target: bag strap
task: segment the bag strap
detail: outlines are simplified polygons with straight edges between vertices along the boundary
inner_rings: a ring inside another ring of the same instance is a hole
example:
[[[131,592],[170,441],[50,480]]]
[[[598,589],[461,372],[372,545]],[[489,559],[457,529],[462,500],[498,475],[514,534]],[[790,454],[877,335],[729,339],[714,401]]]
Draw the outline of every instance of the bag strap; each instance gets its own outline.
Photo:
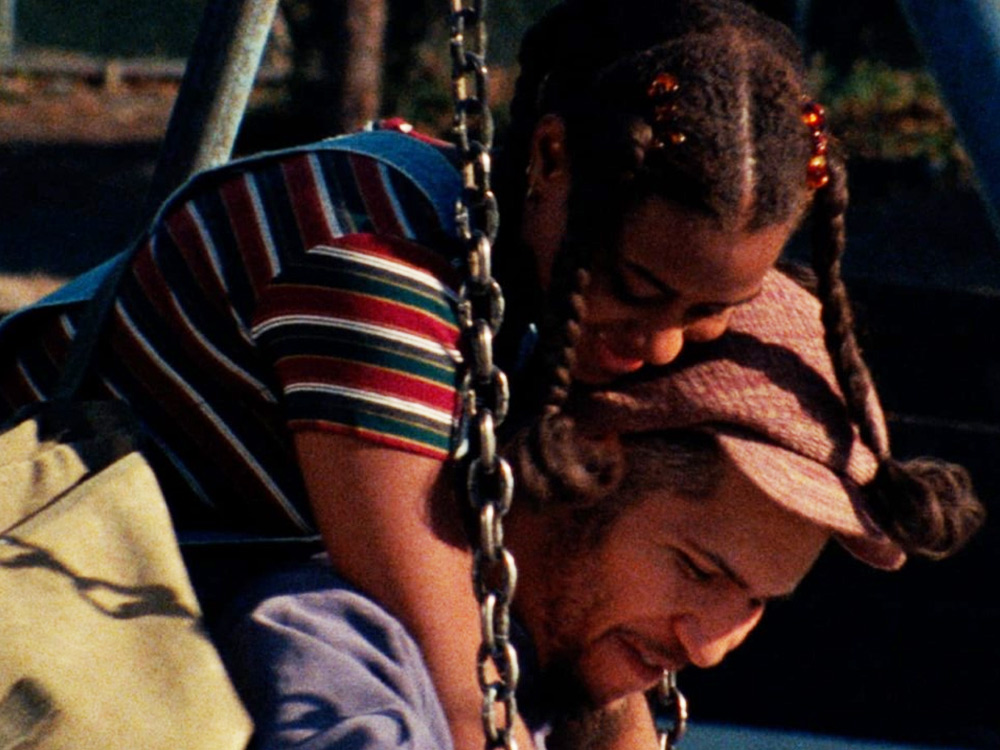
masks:
[[[134,254],[136,246],[132,246],[67,285],[73,287],[65,290],[63,302],[87,302],[70,347],[68,355],[55,388],[48,400],[56,401],[73,399],[81,386],[101,332],[113,307],[119,282]]]

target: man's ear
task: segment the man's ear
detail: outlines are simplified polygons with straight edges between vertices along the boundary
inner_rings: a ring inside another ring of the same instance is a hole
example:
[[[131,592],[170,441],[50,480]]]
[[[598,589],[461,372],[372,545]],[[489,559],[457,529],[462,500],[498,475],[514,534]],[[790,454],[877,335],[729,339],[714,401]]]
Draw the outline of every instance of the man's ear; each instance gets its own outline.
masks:
[[[568,190],[570,175],[569,155],[566,146],[566,130],[564,121],[555,114],[547,114],[540,119],[533,133],[527,171],[527,181],[529,192],[534,191],[538,196],[543,196],[555,189],[561,193]]]

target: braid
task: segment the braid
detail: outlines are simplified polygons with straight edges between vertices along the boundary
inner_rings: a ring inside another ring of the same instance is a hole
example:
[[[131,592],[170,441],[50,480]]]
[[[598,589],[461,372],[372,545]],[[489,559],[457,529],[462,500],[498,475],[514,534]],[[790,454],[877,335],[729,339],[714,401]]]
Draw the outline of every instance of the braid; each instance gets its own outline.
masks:
[[[590,277],[577,255],[566,249],[556,259],[551,292],[555,298],[543,323],[543,336],[553,343],[547,350],[546,369],[551,378],[545,384],[543,414],[559,412],[568,398],[575,355],[575,346],[580,334],[581,323],[585,312],[584,298]]]
[[[844,162],[838,155],[832,153],[829,162],[830,180],[827,186],[817,192],[814,213],[813,266],[817,279],[817,293],[821,301],[826,344],[852,420],[857,424],[862,438],[878,458],[879,466],[875,478],[866,488],[869,509],[876,524],[908,553],[935,559],[946,557],[961,548],[985,520],[985,509],[976,498],[968,472],[961,466],[932,458],[920,458],[903,462],[892,457],[886,428],[870,372],[863,359],[853,328],[853,316],[845,287],[840,274],[841,259],[846,245],[845,220],[848,198]]]
[[[604,495],[609,487],[618,483],[621,471],[622,457],[616,441],[611,445],[602,445],[600,451],[587,439],[571,440],[566,437],[574,432],[574,421],[562,412],[569,397],[576,346],[584,313],[584,297],[589,281],[589,273],[583,269],[579,255],[566,248],[556,258],[551,292],[554,298],[543,324],[542,337],[554,342],[543,351],[547,359],[543,364],[549,379],[539,382],[543,389],[541,415],[518,441],[516,453],[522,476],[527,477],[536,498],[547,501],[568,495],[567,488],[571,488],[579,497],[586,499]],[[550,483],[548,477],[563,477],[561,482]]]
[[[502,139],[503,160],[497,192],[512,199],[504,203],[505,227],[518,227],[529,149],[534,128],[542,114],[557,114],[566,122],[576,183],[606,181],[601,197],[616,196],[623,182],[631,184],[624,206],[654,194],[692,205],[723,220],[749,219],[749,230],[786,220],[802,209],[805,197],[801,182],[803,159],[808,159],[808,140],[797,117],[804,63],[794,36],[786,27],[737,0],[637,0],[629,4],[606,0],[566,0],[553,8],[525,34],[519,54],[520,72],[510,107],[510,123]],[[649,161],[648,139],[636,153],[636,126],[650,119],[647,88],[661,70],[680,75],[682,88],[678,125],[689,138],[683,148],[667,151]],[[619,218],[621,212],[604,210],[597,213]],[[752,203],[755,214],[741,215]],[[758,192],[748,196],[745,185]]]
[[[817,192],[814,205],[813,266],[817,279],[817,293],[822,303],[822,318],[826,344],[831,356],[838,382],[844,395],[849,413],[859,428],[862,438],[880,460],[889,456],[888,438],[875,396],[874,384],[855,337],[853,313],[841,274],[841,262],[846,246],[845,216],[848,202],[846,171],[843,159],[832,153],[829,160],[830,183]]]

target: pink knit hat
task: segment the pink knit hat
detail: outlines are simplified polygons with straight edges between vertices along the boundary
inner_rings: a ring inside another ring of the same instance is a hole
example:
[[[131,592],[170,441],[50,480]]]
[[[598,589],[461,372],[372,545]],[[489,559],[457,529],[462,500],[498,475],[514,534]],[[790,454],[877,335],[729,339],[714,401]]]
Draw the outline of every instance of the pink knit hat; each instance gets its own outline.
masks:
[[[863,486],[874,477],[878,463],[850,421],[824,344],[819,301],[778,271],[767,275],[761,296],[734,311],[727,334],[713,342],[687,345],[681,357],[672,365],[640,374],[625,384],[587,394],[585,408],[575,409],[582,427],[611,432],[626,433],[695,428],[715,434],[726,455],[758,486],[783,507],[829,529],[851,554],[876,568],[897,569],[906,559],[905,553],[879,530],[868,514]],[[883,430],[885,425],[879,406],[872,405]]]

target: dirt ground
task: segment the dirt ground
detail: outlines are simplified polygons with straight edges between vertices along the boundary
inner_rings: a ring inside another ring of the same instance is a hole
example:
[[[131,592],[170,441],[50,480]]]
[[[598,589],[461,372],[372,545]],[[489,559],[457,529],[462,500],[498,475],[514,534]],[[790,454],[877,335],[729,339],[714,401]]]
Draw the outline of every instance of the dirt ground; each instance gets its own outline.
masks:
[[[81,66],[78,74],[70,75],[7,72],[0,75],[0,144],[27,143],[116,143],[158,140],[165,130],[178,85],[178,81],[152,78],[142,79],[132,76],[117,63],[112,62],[104,66]]]
[[[103,61],[48,51],[32,55],[19,55],[17,66],[0,67],[0,272],[15,276],[0,287],[0,310],[50,287],[46,277],[61,279],[81,271],[126,246],[147,218],[145,200],[183,72],[182,60]],[[280,88],[266,83],[256,88],[250,103],[251,114],[273,99]],[[14,302],[4,302],[4,295],[11,296]]]

